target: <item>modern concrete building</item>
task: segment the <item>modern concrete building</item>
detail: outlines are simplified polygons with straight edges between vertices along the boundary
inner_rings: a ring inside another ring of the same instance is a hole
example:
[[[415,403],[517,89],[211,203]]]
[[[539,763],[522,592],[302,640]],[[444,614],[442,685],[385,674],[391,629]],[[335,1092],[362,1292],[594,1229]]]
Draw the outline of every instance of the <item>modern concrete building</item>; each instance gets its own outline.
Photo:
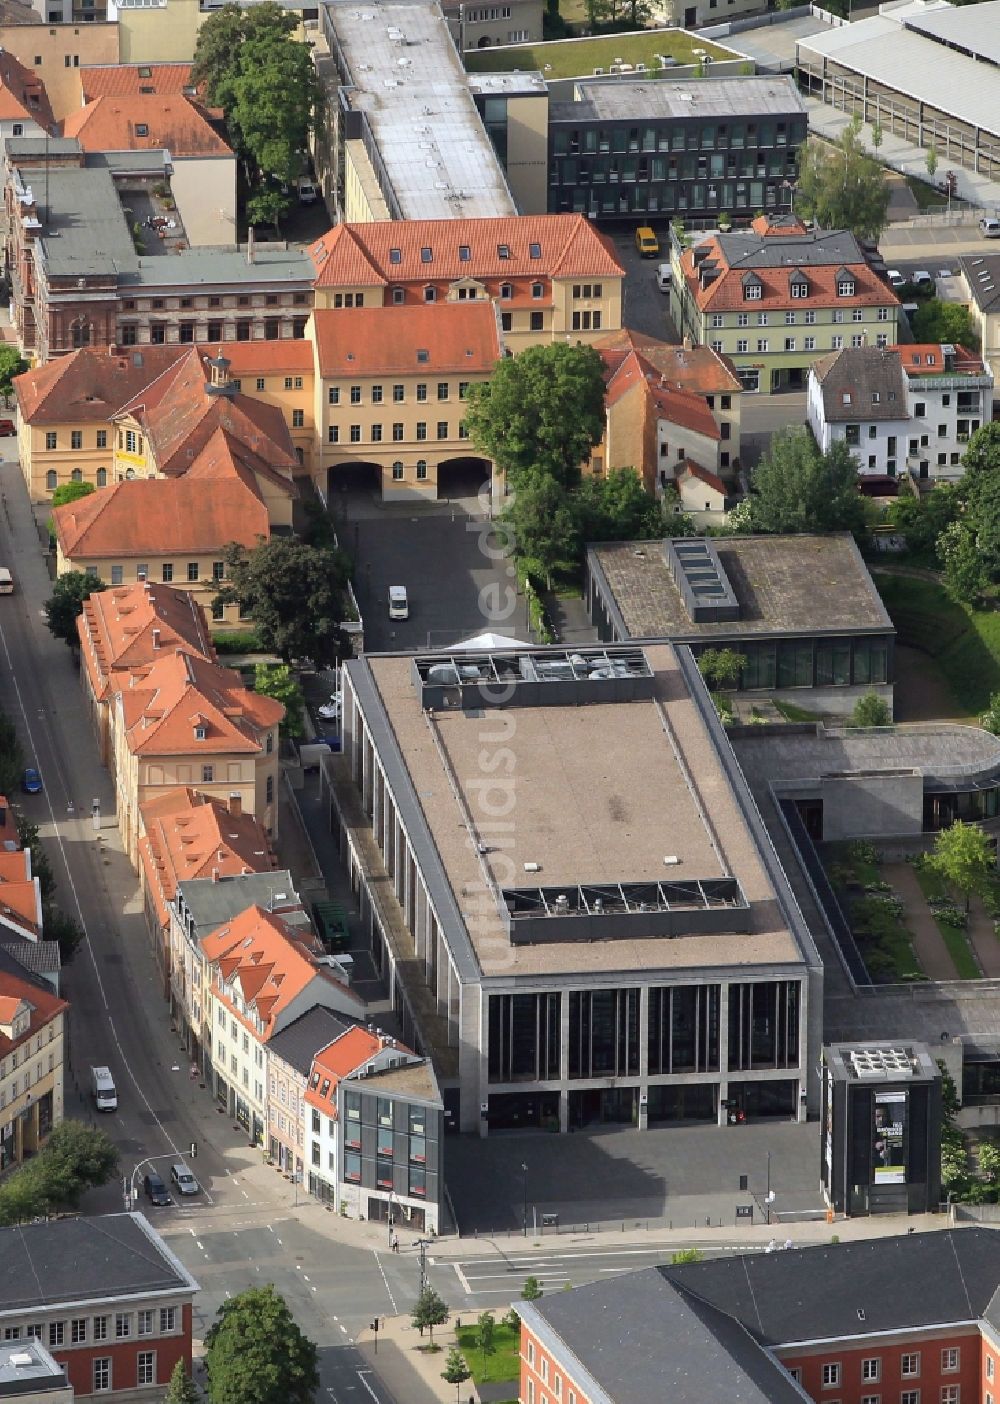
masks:
[[[549,110],[549,212],[577,211],[602,220],[680,219],[694,225],[717,224],[722,213],[741,221],[758,211],[776,212],[788,205],[788,183],[796,177],[798,151],[807,134],[806,108],[790,76],[636,82],[598,79],[576,83],[573,101],[552,101]]]
[[[908,345],[882,350],[873,347],[847,348],[820,358],[810,367],[807,395],[807,421],[821,450],[826,453],[834,442],[845,442],[851,449],[865,484],[909,474],[919,481],[957,480],[964,472],[962,460],[971,436],[993,416],[993,373],[978,356],[959,345]]]
[[[983,358],[991,371],[995,382],[1000,373],[1000,254],[975,253],[959,258],[959,269],[966,291],[971,319],[979,334]]]
[[[965,9],[939,0],[898,0],[879,6],[879,14],[798,40],[795,66],[805,92],[917,146],[937,149],[939,167],[962,166],[996,182],[1000,173],[1000,0]]]
[[[587,551],[587,596],[590,614],[601,638],[614,642],[658,638],[689,644],[696,655],[708,648],[735,648],[746,660],[739,684],[741,691],[766,693],[823,712],[847,715],[862,694],[874,691],[892,705],[894,628],[852,537],[842,534],[829,536],[737,536],[706,541],[687,540],[596,544]]]
[[[746,391],[770,393],[805,388],[809,367],[825,352],[868,345],[882,348],[895,345],[900,305],[873,253],[864,249],[851,232],[808,229],[794,214],[755,217],[749,229],[712,235],[692,246],[685,246],[671,232],[671,315],[680,333],[729,357]]]
[[[432,1057],[448,1114],[462,1131],[482,1134],[505,1127],[562,1129],[599,1121],[644,1127],[683,1119],[725,1123],[728,1109],[797,1120],[818,1109],[817,1057],[822,973],[817,956],[689,652],[663,643],[616,648],[530,649],[510,644],[487,652],[367,656],[344,665],[344,753],[324,762],[330,812],[406,1042]]]
[[[517,212],[507,181],[471,96],[462,61],[437,0],[384,0],[374,12],[359,10],[352,0],[329,0],[320,7],[320,23],[331,61],[324,70],[330,111],[328,128],[317,135],[316,163],[329,203],[346,221],[440,219],[509,216]]]

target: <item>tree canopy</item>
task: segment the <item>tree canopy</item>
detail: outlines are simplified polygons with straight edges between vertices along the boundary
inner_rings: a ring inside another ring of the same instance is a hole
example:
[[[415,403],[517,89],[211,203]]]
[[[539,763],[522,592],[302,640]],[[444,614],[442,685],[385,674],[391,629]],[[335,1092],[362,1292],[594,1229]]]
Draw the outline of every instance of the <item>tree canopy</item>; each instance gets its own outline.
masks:
[[[246,206],[250,222],[277,223],[290,206],[291,196],[281,192],[280,183],[291,184],[303,171],[304,155],[319,96],[310,46],[294,38],[299,17],[269,0],[245,8],[229,3],[208,17],[198,34],[191,80],[204,84],[208,102],[223,109],[230,137],[251,170],[251,193]]]
[[[519,355],[499,361],[489,381],[470,387],[465,420],[471,442],[506,473],[509,486],[516,491],[527,472],[542,472],[564,488],[575,488],[580,482],[581,466],[602,436],[604,425],[604,386],[602,358],[592,347],[557,342],[528,348]]]
[[[888,221],[889,189],[883,167],[865,151],[859,136],[860,122],[855,118],[835,142],[821,141],[811,136],[800,150],[798,179],[795,198],[797,211],[826,229],[848,229],[859,237],[878,238]]]
[[[62,639],[71,646],[76,646],[78,639],[76,620],[83,610],[83,604],[92,594],[106,589],[106,584],[98,578],[79,571],[72,571],[58,577],[54,584],[52,594],[44,606],[47,626],[54,636]]]
[[[69,482],[61,484],[54,490],[51,500],[51,507],[56,508],[92,494],[97,490],[93,484],[84,482]]]
[[[425,1329],[429,1331],[430,1339],[433,1343],[433,1327],[445,1324],[450,1314],[445,1302],[432,1286],[426,1285],[414,1304],[411,1314],[412,1323],[422,1336]]]
[[[178,1360],[171,1375],[167,1391],[164,1397],[164,1404],[200,1404],[200,1392],[188,1373],[184,1360]]]
[[[867,531],[868,508],[859,490],[857,464],[843,440],[836,441],[825,455],[820,451],[808,429],[781,430],[773,436],[769,450],[754,472],[751,484],[751,495],[741,507],[739,522],[741,529],[769,533],[822,533],[849,531],[860,536]]]
[[[49,1215],[57,1210],[78,1209],[84,1191],[106,1184],[115,1175],[118,1164],[118,1151],[105,1132],[74,1121],[63,1121],[54,1128],[38,1154],[0,1183],[0,1225],[10,1225]]]
[[[978,352],[980,348],[980,338],[972,322],[968,308],[964,304],[947,302],[934,298],[929,298],[922,303],[913,317],[912,329],[915,341],[919,343],[936,344],[960,344],[970,350]]]
[[[320,1383],[317,1348],[298,1327],[287,1305],[271,1283],[265,1287],[249,1289],[222,1303],[205,1340],[209,1404],[311,1404]]]
[[[279,701],[285,708],[285,716],[280,728],[282,734],[292,737],[301,737],[304,731],[303,721],[304,705],[303,693],[296,676],[287,664],[273,665],[259,663],[255,666],[254,691]]]
[[[982,892],[996,871],[996,855],[991,841],[978,825],[958,821],[936,834],[934,850],[926,861],[947,882],[965,896],[967,909],[972,894]]]
[[[15,346],[7,345],[0,345],[0,394],[6,403],[13,392],[13,379],[28,370],[28,363],[20,354]]]
[[[349,643],[340,626],[350,611],[346,590],[349,574],[349,558],[339,549],[313,547],[289,537],[274,537],[249,551],[236,543],[226,547],[227,580],[215,600],[221,604],[238,603],[244,615],[252,619],[261,648],[277,653],[287,664],[292,658],[309,657],[319,666],[328,666],[349,652]]]
[[[953,492],[961,507],[938,537],[937,550],[944,567],[945,582],[956,598],[972,602],[1000,579],[1000,423],[992,422],[982,426],[972,437],[963,459],[965,473]],[[942,489],[935,489],[932,498]]]

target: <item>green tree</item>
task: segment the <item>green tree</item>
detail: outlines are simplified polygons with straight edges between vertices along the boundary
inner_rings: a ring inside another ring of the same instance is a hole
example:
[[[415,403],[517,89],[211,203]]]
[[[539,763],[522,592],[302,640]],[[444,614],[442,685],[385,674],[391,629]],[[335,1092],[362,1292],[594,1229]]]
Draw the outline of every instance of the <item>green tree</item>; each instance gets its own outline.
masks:
[[[496,1324],[493,1314],[488,1311],[484,1311],[478,1316],[476,1332],[476,1345],[485,1360],[496,1351],[496,1342],[495,1338]]]
[[[663,489],[660,500],[660,506],[662,518],[661,533],[673,539],[691,536],[698,534],[694,523],[689,515],[684,511],[677,487],[670,482]]]
[[[878,238],[888,221],[889,189],[882,166],[866,152],[859,136],[860,122],[850,123],[835,143],[826,143],[811,137],[800,149],[796,199],[797,211],[827,229],[847,229],[862,238]]]
[[[696,1263],[701,1262],[704,1258],[704,1253],[699,1248],[689,1248],[674,1252],[671,1257],[671,1265],[677,1266],[692,1263]]]
[[[520,1295],[522,1300],[529,1301],[534,1301],[540,1299],[543,1294],[543,1290],[536,1276],[532,1275],[526,1279]]]
[[[968,1151],[964,1135],[959,1127],[952,1124],[943,1126],[941,1136],[941,1177],[942,1187],[949,1197],[960,1197],[967,1182],[968,1172]]]
[[[471,442],[506,472],[509,486],[517,491],[528,473],[549,475],[561,488],[574,489],[580,482],[582,464],[602,437],[604,426],[604,382],[602,357],[591,347],[557,342],[531,348],[498,363],[489,381],[470,387],[465,420]]]
[[[522,481],[504,509],[502,521],[509,534],[509,544],[522,569],[543,580],[549,588],[555,575],[572,575],[577,569],[581,547],[578,519],[573,498],[548,473],[523,474]]]
[[[106,585],[98,578],[79,571],[71,571],[56,578],[52,594],[43,608],[48,629],[56,637],[75,647],[78,642],[76,621],[83,610],[83,604],[92,594],[106,589]]]
[[[48,1215],[50,1207],[41,1173],[40,1159],[36,1157],[7,1176],[0,1184],[0,1226],[6,1227]]]
[[[43,933],[45,939],[57,941],[59,949],[61,966],[69,965],[84,939],[84,933],[79,923],[70,915],[54,904],[49,904],[43,908]]]
[[[889,521],[905,540],[907,550],[913,554],[936,558],[937,544],[942,534],[958,517],[962,509],[962,497],[957,484],[941,483],[928,493],[901,492],[890,504]]]
[[[0,345],[0,393],[6,405],[13,394],[13,380],[29,369],[28,363],[20,354],[15,346],[9,345]]]
[[[222,1304],[205,1340],[209,1404],[311,1404],[320,1383],[317,1346],[301,1332],[282,1296],[270,1285],[245,1291]]]
[[[952,593],[959,599],[973,601],[1000,578],[1000,424],[991,421],[974,433],[963,458],[965,472],[956,489],[959,499],[963,505],[961,513],[942,533],[938,541],[938,553],[944,567],[945,581]]]
[[[460,1388],[472,1375],[464,1357],[458,1349],[454,1347],[449,1350],[442,1376],[445,1381],[456,1386],[456,1404],[459,1398]]]
[[[293,671],[287,664],[273,665],[259,663],[255,666],[254,691],[279,701],[285,708],[285,716],[280,728],[282,734],[292,737],[301,737],[304,733],[304,699],[301,687]]]
[[[735,687],[739,681],[747,661],[745,655],[732,648],[715,649],[710,647],[697,657],[698,667],[711,691]]]
[[[991,734],[1000,736],[1000,692],[993,692],[990,697],[988,707],[979,717],[979,725]]]
[[[276,652],[285,662],[298,657],[310,657],[320,666],[327,666],[349,653],[349,643],[339,624],[349,613],[346,591],[350,561],[342,551],[312,547],[289,537],[274,537],[249,551],[235,543],[226,548],[227,580],[216,599],[219,604],[238,603],[244,615],[252,620],[262,649]]]
[[[972,521],[956,521],[944,530],[938,539],[937,550],[943,565],[944,580],[949,590],[957,599],[972,603],[985,591],[991,581],[987,559],[981,554]]]
[[[994,1187],[1000,1184],[1000,1148],[995,1141],[982,1140],[979,1144],[977,1151],[977,1159],[980,1176],[989,1185]]]
[[[189,1375],[183,1360],[178,1360],[171,1375],[167,1391],[164,1397],[164,1404],[199,1404],[201,1396],[199,1391],[193,1380]]]
[[[867,534],[868,508],[859,491],[856,463],[844,441],[837,440],[826,454],[821,453],[808,429],[787,429],[773,435],[770,448],[753,475],[750,498],[746,513],[752,530],[769,533],[786,533],[850,531],[859,536]]]
[[[51,507],[56,508],[92,494],[96,491],[94,484],[83,482],[68,482],[60,485],[54,490],[51,500]]]
[[[18,786],[24,766],[24,758],[14,722],[5,714],[0,711],[0,793],[11,794]]]
[[[932,181],[938,168],[938,154],[936,145],[932,143],[928,148],[926,153],[925,162],[928,176]]]
[[[592,475],[584,477],[576,494],[577,514],[580,538],[583,543],[660,538],[664,531],[663,508],[646,489],[640,476],[633,468],[614,469],[603,477]]]
[[[988,837],[978,825],[956,821],[946,829],[939,831],[935,838],[934,851],[927,857],[927,863],[951,886],[964,895],[968,912],[972,893],[983,892],[997,872],[995,851]]]
[[[890,725],[892,721],[892,714],[890,706],[876,692],[869,692],[859,697],[855,705],[852,714],[852,724],[859,727],[880,727]]]
[[[265,183],[257,187],[246,201],[246,215],[248,223],[252,225],[269,225],[279,232],[281,222],[288,214],[292,206],[291,194],[284,194],[276,186]]]
[[[916,342],[939,344],[943,343],[960,344],[970,350],[978,352],[980,348],[980,339],[971,319],[968,308],[963,304],[942,301],[935,296],[923,302],[913,317],[913,335]]]
[[[883,129],[880,123],[876,123],[872,125],[871,138],[872,145],[876,153],[877,153],[883,143]]]
[[[76,1209],[85,1190],[105,1185],[116,1173],[119,1161],[117,1148],[104,1131],[69,1119],[55,1126],[34,1164],[39,1167],[46,1197],[53,1207]]]
[[[412,1324],[422,1336],[425,1329],[428,1330],[431,1344],[433,1344],[433,1327],[445,1324],[449,1317],[449,1311],[443,1300],[434,1288],[427,1284],[420,1294],[412,1310],[411,1317]]]

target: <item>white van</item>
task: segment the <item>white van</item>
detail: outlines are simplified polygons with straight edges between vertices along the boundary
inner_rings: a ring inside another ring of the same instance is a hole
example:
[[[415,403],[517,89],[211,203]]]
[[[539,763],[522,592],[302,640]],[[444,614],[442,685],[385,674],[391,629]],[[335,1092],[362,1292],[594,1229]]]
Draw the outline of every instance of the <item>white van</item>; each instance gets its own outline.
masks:
[[[390,619],[399,620],[407,620],[409,615],[407,592],[405,586],[395,585],[388,588],[388,613]]]
[[[116,1089],[109,1068],[105,1066],[96,1066],[91,1068],[92,1091],[97,1109],[101,1111],[117,1111],[118,1102]]]
[[[657,266],[656,278],[657,286],[660,291],[664,293],[669,293],[672,285],[672,271],[669,263],[662,263]]]
[[[983,237],[988,238],[1000,238],[1000,219],[992,217],[984,217],[979,220],[979,228]]]
[[[12,574],[9,568],[0,566],[0,594],[12,594],[14,591],[14,586]]]

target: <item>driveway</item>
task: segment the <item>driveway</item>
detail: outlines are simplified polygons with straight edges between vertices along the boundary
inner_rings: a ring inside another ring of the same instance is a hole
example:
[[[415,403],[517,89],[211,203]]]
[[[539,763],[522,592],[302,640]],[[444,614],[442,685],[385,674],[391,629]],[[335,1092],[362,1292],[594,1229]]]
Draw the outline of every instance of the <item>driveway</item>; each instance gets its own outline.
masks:
[[[669,261],[666,223],[661,219],[650,221],[661,243],[661,255],[655,259],[644,259],[639,256],[634,243],[634,226],[620,227],[610,223],[599,226],[601,232],[614,243],[616,255],[626,271],[624,290],[623,323],[626,327],[646,335],[674,344],[679,340],[668,313],[669,298],[658,290],[656,283],[656,270],[659,263]]]

